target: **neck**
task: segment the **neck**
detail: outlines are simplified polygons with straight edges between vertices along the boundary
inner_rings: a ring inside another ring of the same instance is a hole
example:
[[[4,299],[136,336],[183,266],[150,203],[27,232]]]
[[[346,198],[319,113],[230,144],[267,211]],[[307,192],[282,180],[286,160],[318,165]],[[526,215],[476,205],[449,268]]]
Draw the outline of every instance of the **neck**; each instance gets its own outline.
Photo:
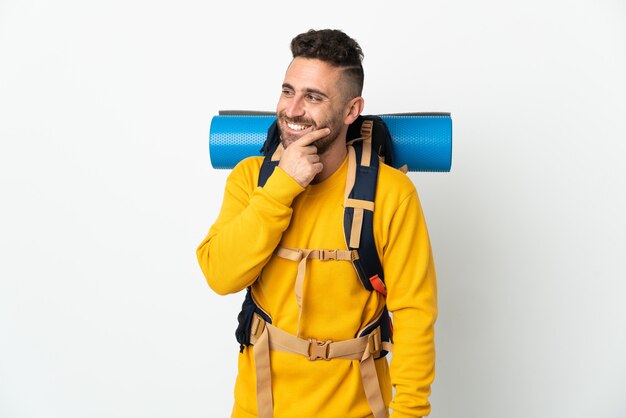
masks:
[[[320,161],[323,165],[322,172],[318,173],[312,182],[312,184],[319,183],[325,180],[329,177],[341,166],[347,155],[347,148],[345,134],[336,139],[324,154],[320,155]]]

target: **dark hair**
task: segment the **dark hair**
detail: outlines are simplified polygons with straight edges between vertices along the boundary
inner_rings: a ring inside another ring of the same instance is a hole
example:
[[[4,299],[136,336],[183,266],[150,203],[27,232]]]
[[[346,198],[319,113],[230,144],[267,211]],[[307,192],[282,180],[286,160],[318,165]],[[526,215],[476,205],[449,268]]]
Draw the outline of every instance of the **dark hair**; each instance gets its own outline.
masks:
[[[339,30],[328,29],[318,30],[312,29],[304,33],[297,35],[291,42],[291,51],[294,58],[298,57],[319,59],[332,65],[344,69],[344,74],[347,76],[349,88],[347,92],[350,98],[356,97],[362,94],[364,79],[364,73],[362,65],[362,60],[364,55],[358,43],[343,32]]]

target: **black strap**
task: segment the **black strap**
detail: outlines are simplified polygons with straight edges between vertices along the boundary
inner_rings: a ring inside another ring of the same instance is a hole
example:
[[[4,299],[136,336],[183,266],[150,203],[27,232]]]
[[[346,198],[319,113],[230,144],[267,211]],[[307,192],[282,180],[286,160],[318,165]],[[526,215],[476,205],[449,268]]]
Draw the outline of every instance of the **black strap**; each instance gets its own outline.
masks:
[[[359,253],[359,258],[353,262],[359,278],[366,289],[373,291],[374,289],[370,281],[371,278],[377,275],[384,283],[384,274],[381,263],[379,259],[374,238],[373,225],[373,211],[365,210],[363,214],[363,220],[359,248],[353,248],[348,245],[350,250],[355,250]],[[357,163],[356,172],[355,183],[348,197],[354,199],[374,202],[377,184],[379,167],[378,155],[374,152],[371,152],[370,166],[364,166],[360,164],[362,152],[362,143],[359,141],[353,144],[355,150]],[[351,236],[351,232],[354,213],[354,208],[346,207],[344,210],[344,227],[346,242],[350,244]]]

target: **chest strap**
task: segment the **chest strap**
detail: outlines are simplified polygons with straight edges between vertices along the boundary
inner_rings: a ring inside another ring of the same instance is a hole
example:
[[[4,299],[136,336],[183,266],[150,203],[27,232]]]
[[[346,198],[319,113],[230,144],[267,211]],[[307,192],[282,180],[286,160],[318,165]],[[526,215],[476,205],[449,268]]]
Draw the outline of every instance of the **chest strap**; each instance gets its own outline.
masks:
[[[384,418],[388,417],[388,411],[384,404],[375,366],[374,358],[383,350],[392,351],[392,343],[381,341],[381,332],[380,327],[375,328],[370,334],[352,339],[340,341],[319,341],[315,339],[303,339],[288,333],[268,323],[260,316],[255,313],[252,321],[250,333],[250,341],[254,346],[254,353],[257,383],[257,394],[258,414],[259,418],[273,418],[273,404],[271,380],[270,349],[278,351],[302,355],[311,361],[336,359],[359,360],[359,366],[363,385],[367,400],[375,418]]]
[[[358,253],[353,250],[335,250],[313,249],[297,249],[285,247],[278,247],[275,254],[279,257],[293,261],[298,262],[298,267],[294,290],[299,311],[298,313],[297,336],[299,336],[300,330],[300,321],[302,312],[303,298],[303,290],[306,273],[307,259],[317,259],[321,261],[352,261],[358,257]]]

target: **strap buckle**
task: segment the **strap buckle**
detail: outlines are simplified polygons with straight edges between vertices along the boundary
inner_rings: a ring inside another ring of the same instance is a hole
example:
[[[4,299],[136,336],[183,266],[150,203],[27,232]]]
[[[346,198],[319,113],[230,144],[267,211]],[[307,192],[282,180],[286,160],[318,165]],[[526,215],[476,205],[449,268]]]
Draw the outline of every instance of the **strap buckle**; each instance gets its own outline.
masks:
[[[254,312],[250,328],[250,335],[251,341],[255,342],[261,335],[265,329],[266,323],[261,316]]]
[[[333,342],[330,340],[323,342],[312,338],[308,340],[309,344],[308,351],[308,357],[307,355],[308,360],[312,361],[320,359],[330,360],[329,355],[330,344]]]
[[[320,251],[319,258],[320,261],[322,261],[337,260],[337,254],[338,250],[334,249],[336,250],[324,250]]]
[[[369,351],[371,354],[375,354],[381,351],[382,343],[382,341],[379,327],[378,327],[368,335],[368,343]]]

